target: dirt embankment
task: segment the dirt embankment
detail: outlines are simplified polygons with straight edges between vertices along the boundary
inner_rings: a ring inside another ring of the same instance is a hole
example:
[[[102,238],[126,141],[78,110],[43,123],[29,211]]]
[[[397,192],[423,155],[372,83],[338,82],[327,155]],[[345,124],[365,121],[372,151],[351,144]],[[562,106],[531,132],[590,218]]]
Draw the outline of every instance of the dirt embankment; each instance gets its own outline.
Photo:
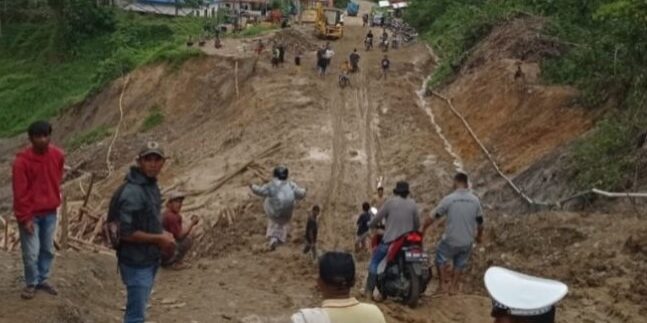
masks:
[[[565,165],[551,168],[556,162],[566,146],[591,128],[597,116],[574,103],[579,93],[573,88],[542,84],[540,62],[543,58],[560,55],[562,51],[561,45],[541,33],[545,22],[538,18],[521,18],[496,27],[473,51],[453,82],[442,89],[441,93],[452,100],[455,107],[465,118],[486,147],[492,154],[504,173],[514,177],[528,171],[524,176],[529,180],[519,182],[520,186],[539,199],[555,198],[571,192],[568,182],[558,170]],[[493,168],[458,118],[450,110],[444,101],[434,97],[431,106],[442,122],[442,127],[467,168],[476,176],[475,186],[479,191],[498,190],[506,187],[500,178],[494,175]],[[509,194],[502,197],[491,194],[490,203],[499,204],[516,196]],[[544,185],[547,181],[556,186]],[[514,208],[520,204],[510,203]]]

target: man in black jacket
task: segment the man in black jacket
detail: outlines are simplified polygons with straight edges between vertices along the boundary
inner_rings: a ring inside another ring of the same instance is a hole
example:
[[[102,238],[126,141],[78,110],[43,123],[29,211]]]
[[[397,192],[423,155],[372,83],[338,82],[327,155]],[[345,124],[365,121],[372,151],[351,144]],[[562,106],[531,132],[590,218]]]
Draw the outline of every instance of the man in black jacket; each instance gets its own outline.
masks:
[[[148,300],[153,287],[155,277],[163,254],[171,254],[175,247],[175,241],[171,233],[163,231],[160,211],[162,203],[161,195],[157,182],[157,178],[165,162],[165,154],[156,142],[150,142],[140,150],[137,159],[137,165],[131,168],[126,178],[126,182],[118,200],[119,218],[119,227],[121,242],[117,252],[118,262],[122,280],[127,290],[127,302],[124,323],[143,323],[145,319],[145,312]]]

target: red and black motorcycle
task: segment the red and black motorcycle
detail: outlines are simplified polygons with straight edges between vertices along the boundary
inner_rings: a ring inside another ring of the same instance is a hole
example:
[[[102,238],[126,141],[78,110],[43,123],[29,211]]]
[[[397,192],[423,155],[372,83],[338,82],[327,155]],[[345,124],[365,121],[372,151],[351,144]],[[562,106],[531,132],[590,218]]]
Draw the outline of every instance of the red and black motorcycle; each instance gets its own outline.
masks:
[[[423,237],[421,233],[416,231],[408,233],[391,243],[387,255],[378,268],[378,278],[377,287],[382,296],[394,298],[413,308],[417,306],[420,296],[426,289],[432,277],[432,273],[429,263],[429,255],[424,251],[423,244]]]

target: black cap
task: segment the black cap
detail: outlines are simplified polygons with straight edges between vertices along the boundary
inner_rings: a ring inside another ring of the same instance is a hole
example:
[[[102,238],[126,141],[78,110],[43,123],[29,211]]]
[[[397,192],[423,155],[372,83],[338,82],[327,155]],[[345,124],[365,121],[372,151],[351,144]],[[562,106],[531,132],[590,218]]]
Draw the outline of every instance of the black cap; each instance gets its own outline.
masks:
[[[329,285],[341,288],[351,288],[355,282],[355,265],[354,260],[351,254],[343,252],[327,252],[319,259],[319,275],[322,281]]]
[[[409,189],[409,183],[405,181],[400,181],[396,183],[396,186],[393,192],[395,193],[393,194],[407,194],[410,192]]]

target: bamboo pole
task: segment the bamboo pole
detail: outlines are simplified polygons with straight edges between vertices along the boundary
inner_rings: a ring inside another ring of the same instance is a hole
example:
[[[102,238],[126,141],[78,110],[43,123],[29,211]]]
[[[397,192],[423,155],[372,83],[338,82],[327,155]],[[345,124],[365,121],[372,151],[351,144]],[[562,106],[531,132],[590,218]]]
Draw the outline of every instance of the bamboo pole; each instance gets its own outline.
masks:
[[[1,220],[4,222],[4,247],[5,251],[9,251],[9,247],[8,243],[9,237],[9,218],[7,215],[6,220],[4,219]]]
[[[237,99],[241,98],[240,97],[239,89],[238,72],[238,60],[236,60],[235,63],[235,88]]]
[[[197,191],[189,192],[186,196],[188,197],[211,193],[215,191],[221,187],[233,178],[243,172],[258,159],[269,156],[271,154],[279,150],[281,143],[279,142],[262,152],[240,167],[235,171],[219,180],[217,183],[210,188]]]
[[[91,172],[90,183],[88,189],[86,192],[82,206],[79,212],[79,215],[78,220],[81,221],[85,212],[85,208],[87,207],[92,190],[95,180],[95,174]]]
[[[483,144],[465,118],[457,110],[450,99],[432,90],[431,94],[446,102],[447,105],[455,116],[459,118],[470,135],[479,147],[485,156],[489,161],[499,176],[503,178],[512,189],[516,193],[525,201],[530,205],[547,206],[553,206],[561,208],[565,202],[590,194],[594,194],[610,198],[647,198],[647,192],[609,192],[594,188],[571,196],[560,200],[547,202],[543,201],[536,201],[527,195],[507,176],[503,172],[487,148]]]
[[[67,194],[63,194],[63,199],[61,209],[61,246],[63,249],[67,249],[68,245],[69,224],[68,219],[67,198]]]

